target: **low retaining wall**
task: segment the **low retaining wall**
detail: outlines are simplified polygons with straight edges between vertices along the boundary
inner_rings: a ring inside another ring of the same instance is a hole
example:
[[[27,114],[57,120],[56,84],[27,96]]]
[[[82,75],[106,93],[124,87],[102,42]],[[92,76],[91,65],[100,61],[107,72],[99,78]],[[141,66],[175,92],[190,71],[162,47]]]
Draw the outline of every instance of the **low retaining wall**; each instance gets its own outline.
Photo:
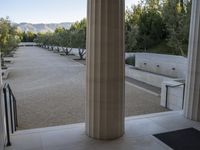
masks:
[[[186,78],[187,70],[187,58],[181,56],[167,55],[160,54],[142,53],[135,53],[135,67],[139,68],[142,70],[164,75],[176,78]]]
[[[126,65],[125,68],[125,75],[129,77],[137,80],[151,85],[157,87],[161,88],[162,86],[162,82],[168,80],[166,81],[170,80],[174,80],[176,78],[172,78],[156,74],[140,70],[137,69],[132,66],[128,65]]]
[[[36,46],[38,45],[34,42],[22,42],[17,45],[19,46]]]
[[[130,53],[125,53],[125,59],[129,58],[130,57],[135,56],[135,53],[132,53],[128,52]]]

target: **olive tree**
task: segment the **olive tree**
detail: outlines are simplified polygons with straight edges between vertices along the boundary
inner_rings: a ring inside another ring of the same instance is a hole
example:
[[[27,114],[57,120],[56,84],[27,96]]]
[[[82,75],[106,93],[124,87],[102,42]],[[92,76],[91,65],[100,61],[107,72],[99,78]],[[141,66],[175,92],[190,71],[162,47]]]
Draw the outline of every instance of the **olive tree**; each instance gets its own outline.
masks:
[[[8,18],[4,19],[5,18],[0,18],[0,48],[1,56],[2,66],[4,66],[4,59],[3,57],[9,54],[17,47],[19,42],[20,42],[20,40],[17,30],[17,28],[11,24],[10,20]]]
[[[73,47],[78,48],[80,59],[84,59],[84,56],[86,52],[86,19],[84,19],[79,22],[77,22],[73,25],[72,26],[70,29],[71,33],[72,45]]]

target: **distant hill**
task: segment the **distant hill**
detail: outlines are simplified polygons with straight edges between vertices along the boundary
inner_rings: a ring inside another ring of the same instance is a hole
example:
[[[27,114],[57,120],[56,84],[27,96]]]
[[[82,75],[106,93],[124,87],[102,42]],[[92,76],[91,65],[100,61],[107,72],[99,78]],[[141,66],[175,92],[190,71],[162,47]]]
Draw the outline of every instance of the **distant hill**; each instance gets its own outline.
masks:
[[[69,29],[72,24],[71,22],[65,22],[63,23],[56,23],[42,24],[44,23],[39,24],[23,23],[15,24],[20,31],[25,32],[23,31],[27,32],[29,31],[37,33],[40,32],[54,32],[56,28],[60,27],[62,28]]]

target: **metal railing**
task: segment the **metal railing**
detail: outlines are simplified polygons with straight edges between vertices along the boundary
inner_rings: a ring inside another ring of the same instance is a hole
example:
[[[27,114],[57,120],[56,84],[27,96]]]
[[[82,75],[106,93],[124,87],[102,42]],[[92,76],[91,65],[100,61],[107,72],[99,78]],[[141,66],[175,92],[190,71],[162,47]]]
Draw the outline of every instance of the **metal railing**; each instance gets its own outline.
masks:
[[[183,95],[182,106],[182,110],[184,107],[184,103],[185,89],[185,83],[180,83],[182,84],[174,85],[166,85],[166,95],[165,108],[168,108],[168,89],[170,88],[174,88],[178,87],[183,86]]]
[[[6,132],[7,142],[6,146],[11,146],[10,138],[10,134],[15,132],[18,125],[17,112],[17,105],[15,97],[11,89],[9,84],[7,83],[5,83],[3,89],[4,98],[5,110],[5,114],[6,128]]]

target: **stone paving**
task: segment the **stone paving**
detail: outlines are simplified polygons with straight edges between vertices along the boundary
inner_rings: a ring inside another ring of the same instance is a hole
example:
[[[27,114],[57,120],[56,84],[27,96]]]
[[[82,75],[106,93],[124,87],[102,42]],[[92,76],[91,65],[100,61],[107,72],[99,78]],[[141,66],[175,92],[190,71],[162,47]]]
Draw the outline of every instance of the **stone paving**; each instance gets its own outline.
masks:
[[[19,129],[27,129],[61,125],[84,122],[85,102],[85,71],[86,69],[84,65],[78,62],[73,60],[71,56],[60,56],[59,54],[51,52],[47,50],[36,47],[20,47],[17,51],[14,58],[14,64],[10,64],[9,67],[10,73],[7,82],[9,82],[17,100],[18,111]],[[160,97],[134,86],[130,84],[126,84],[125,96],[126,102],[126,116],[138,115],[143,114],[166,111],[166,109],[160,106]]]

